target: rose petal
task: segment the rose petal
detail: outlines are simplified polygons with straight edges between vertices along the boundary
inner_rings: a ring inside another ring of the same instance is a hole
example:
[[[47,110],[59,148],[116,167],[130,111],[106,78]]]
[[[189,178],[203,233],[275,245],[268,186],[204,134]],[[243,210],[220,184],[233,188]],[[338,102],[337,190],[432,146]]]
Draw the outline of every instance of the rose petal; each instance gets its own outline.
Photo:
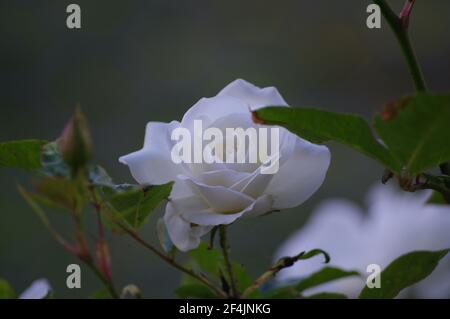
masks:
[[[201,173],[198,177],[199,181],[207,185],[212,186],[220,186],[229,187],[250,175],[249,173],[241,172],[236,171],[228,169],[223,169],[219,170]]]
[[[195,224],[202,225],[217,225],[230,224],[242,216],[249,217],[253,217],[264,214],[272,210],[272,199],[270,195],[266,195],[259,198],[240,212],[233,214],[224,214],[218,213],[207,207],[205,205],[200,198],[194,196],[192,197],[182,198],[172,202],[174,208],[179,212],[183,219]]]
[[[169,202],[166,207],[166,211],[164,216],[164,220],[170,239],[179,250],[184,252],[195,248],[199,245],[200,241],[200,237],[210,231],[212,227],[208,226],[198,226],[192,227],[190,222],[188,222],[181,217],[179,212],[176,210],[171,202]]]
[[[330,153],[327,147],[314,144],[297,137],[294,150],[286,162],[280,167],[278,172],[273,178],[267,187],[265,193],[274,195],[274,208],[278,209],[295,207],[299,205],[309,198],[321,185],[325,178],[330,162]]]
[[[265,195],[260,197],[247,209],[246,209],[244,217],[256,217],[267,213],[271,211],[272,211],[273,199],[271,195]]]
[[[192,132],[194,125],[194,120],[202,120],[202,125],[203,129],[207,128],[218,119],[234,114],[241,113],[250,115],[248,105],[238,99],[227,96],[216,96],[209,98],[202,98],[187,111],[183,117],[182,122],[182,126],[188,129]]]
[[[172,145],[171,136],[172,130],[179,126],[178,122],[174,121],[168,124],[156,122],[151,122],[147,124],[146,135],[144,144],[144,148],[140,150],[118,158],[121,163],[128,165],[133,176],[138,183],[145,184],[163,184],[174,180],[178,174],[185,172],[183,164],[176,164],[172,161],[171,156]]]
[[[181,179],[176,178],[169,198],[174,199],[184,197],[189,197],[194,195],[195,194],[190,186],[185,183],[184,180],[179,180]]]
[[[261,167],[257,168],[252,174],[248,174],[247,176],[230,186],[232,190],[243,193],[254,198],[261,196],[264,192],[267,186],[273,177],[273,174],[261,174]]]
[[[238,218],[242,216],[246,211],[244,210],[238,213],[232,214],[223,214],[216,212],[206,205],[204,201],[200,197],[196,196],[182,198],[172,201],[173,207],[179,212],[183,219],[192,223],[199,225],[210,226],[212,225],[229,224],[233,222]]]
[[[272,87],[260,88],[242,79],[237,79],[229,84],[223,89],[219,92],[218,96],[228,96],[232,97],[237,98],[243,101],[253,110],[266,106],[287,106],[287,104],[276,88]]]
[[[236,191],[244,193],[254,198],[258,197],[264,193],[268,185],[276,174],[262,174],[262,165],[260,165],[253,173],[244,178],[229,187]],[[283,133],[280,147],[280,157],[273,157],[273,161],[277,160],[280,167],[289,159],[295,147],[298,137],[287,131]],[[269,160],[263,165],[267,167],[272,164]]]
[[[247,207],[253,202],[252,198],[246,195],[222,186],[210,186],[188,177],[179,175],[178,178],[184,180],[205,202],[211,208],[217,212],[224,213],[236,213],[241,211]]]

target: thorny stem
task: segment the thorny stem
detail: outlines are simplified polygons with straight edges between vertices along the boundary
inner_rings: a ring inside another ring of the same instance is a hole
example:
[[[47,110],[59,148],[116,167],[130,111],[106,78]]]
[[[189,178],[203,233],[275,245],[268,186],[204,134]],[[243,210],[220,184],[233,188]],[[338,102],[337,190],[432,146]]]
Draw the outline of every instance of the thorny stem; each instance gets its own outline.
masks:
[[[114,287],[112,280],[102,273],[93,260],[91,255],[84,235],[82,226],[81,221],[81,211],[75,205],[72,211],[72,217],[74,221],[75,227],[75,231],[76,247],[69,250],[77,257],[88,266],[101,281],[108,290],[112,298],[116,299],[120,298]],[[101,229],[101,235],[103,238],[103,229]]]
[[[85,261],[88,266],[95,272],[97,276],[101,279],[113,298],[118,299],[119,296],[114,287],[113,281],[107,274],[102,272],[92,260],[90,257],[87,262]],[[93,199],[93,205],[96,211],[97,215],[98,231],[99,235],[99,239],[103,244],[104,240],[104,230],[101,218],[101,208],[98,202],[97,197],[95,191],[91,190],[91,192]]]
[[[94,263],[90,255],[86,255],[80,254],[79,250],[71,245],[65,240],[51,227],[50,231],[53,236],[56,240],[59,243],[68,251],[89,267],[94,273],[102,282],[108,290],[110,294],[114,299],[118,299],[120,297],[117,293],[111,280],[107,279],[101,272]]]
[[[117,293],[111,280],[107,279],[100,271],[96,266],[92,260],[92,258],[86,250],[87,248],[85,240],[78,223],[76,227],[76,235],[77,245],[75,247],[68,242],[54,229],[50,223],[47,218],[42,218],[45,215],[39,214],[43,222],[46,227],[50,232],[50,233],[59,244],[70,253],[76,257],[81,261],[87,265],[102,282],[108,290],[110,294],[114,299],[118,299],[120,297]]]
[[[93,262],[91,257],[87,249],[87,245],[81,230],[78,217],[74,216],[76,214],[72,214],[75,221],[76,229],[76,237],[77,245],[75,246],[71,244],[64,238],[54,229],[47,216],[40,206],[36,205],[31,199],[29,193],[25,191],[22,187],[18,186],[18,190],[27,202],[28,202],[40,219],[41,221],[48,230],[53,238],[65,249],[70,253],[76,257],[81,261],[91,268],[93,271],[105,285],[113,298],[118,298],[118,295],[115,290],[111,282],[106,279]]]
[[[159,257],[163,260],[177,269],[196,279],[212,290],[216,295],[222,298],[226,298],[227,296],[223,290],[215,286],[209,279],[202,275],[197,273],[192,270],[187,268],[182,265],[178,264],[174,259],[158,250],[157,248],[140,237],[138,233],[128,227],[106,211],[101,209],[103,206],[99,199],[95,190],[92,190],[92,199],[94,206],[99,214],[105,213],[109,219],[117,225],[121,229],[129,235],[136,241]]]
[[[407,0],[405,3],[403,8],[399,15],[399,19],[401,20],[402,25],[406,30],[409,26],[410,16],[414,6],[415,2],[415,0]]]
[[[161,252],[151,244],[146,241],[139,236],[134,230],[130,229],[125,225],[119,221],[115,221],[116,225],[120,227],[124,231],[132,237],[132,238],[143,246],[148,249],[170,265],[179,270],[196,279],[201,282],[213,291],[217,295],[222,298],[226,298],[227,296],[223,290],[217,287],[204,276],[195,272],[191,269],[185,267],[179,264],[172,258],[168,256]]]
[[[220,243],[222,250],[225,263],[225,266],[229,276],[231,289],[231,297],[235,298],[239,298],[239,292],[237,288],[237,282],[235,274],[232,265],[229,254],[229,245],[227,235],[227,226],[225,225],[220,225]]]
[[[409,38],[408,31],[408,26],[409,18],[414,0],[408,0],[404,10],[402,12],[402,18],[398,17],[385,0],[373,0],[373,2],[379,6],[382,13],[395,35],[399,43],[405,58],[417,91],[424,92],[427,90],[423,75]]]
[[[298,255],[293,257],[284,257],[279,260],[276,264],[271,267],[264,273],[252,283],[252,285],[247,288],[242,294],[242,298],[247,298],[255,291],[265,283],[273,277],[280,271],[285,268],[289,267],[295,264],[299,260],[302,255],[303,257],[304,251]]]

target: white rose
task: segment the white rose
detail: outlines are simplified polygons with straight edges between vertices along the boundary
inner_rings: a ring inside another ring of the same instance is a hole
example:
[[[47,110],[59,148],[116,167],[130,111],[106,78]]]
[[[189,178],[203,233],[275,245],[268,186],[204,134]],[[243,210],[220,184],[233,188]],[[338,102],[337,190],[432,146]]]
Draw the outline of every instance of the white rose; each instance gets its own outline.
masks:
[[[430,195],[428,191],[418,192],[413,194],[399,191],[388,185],[378,185],[369,192],[367,211],[362,211],[360,207],[346,200],[329,200],[322,204],[313,212],[311,220],[302,228],[289,237],[276,254],[274,261],[283,256],[295,255],[300,251],[313,249],[318,247],[328,252],[331,257],[331,265],[350,270],[357,269],[364,278],[353,277],[336,281],[306,291],[311,294],[324,291],[341,292],[356,298],[364,286],[367,266],[371,264],[377,264],[383,269],[396,258],[408,252],[420,250],[440,250],[450,247],[450,207],[443,205],[435,205],[425,204]],[[405,290],[400,297],[411,296],[423,298],[450,298],[450,257],[445,257],[431,275],[416,285]],[[280,272],[276,278],[278,283],[295,282],[301,278],[321,269],[323,265],[320,260],[312,259],[300,262]]]
[[[197,247],[201,237],[217,225],[228,224],[243,216],[257,216],[275,210],[294,207],[304,202],[318,189],[323,182],[330,162],[330,154],[327,147],[313,144],[300,138],[283,128],[279,128],[279,168],[276,174],[261,174],[261,163],[225,163],[175,164],[171,156],[171,152],[176,142],[171,139],[173,130],[180,127],[193,130],[194,120],[202,120],[204,130],[209,127],[226,128],[236,128],[263,127],[252,122],[250,111],[267,106],[288,106],[275,87],[260,88],[240,79],[229,84],[215,97],[201,99],[186,112],[181,122],[175,121],[169,123],[151,122],[147,123],[144,146],[141,150],[121,157],[120,162],[128,165],[134,178],[140,184],[162,184],[171,181],[175,182],[166,210],[164,219],[170,238],[179,250],[186,251]]]

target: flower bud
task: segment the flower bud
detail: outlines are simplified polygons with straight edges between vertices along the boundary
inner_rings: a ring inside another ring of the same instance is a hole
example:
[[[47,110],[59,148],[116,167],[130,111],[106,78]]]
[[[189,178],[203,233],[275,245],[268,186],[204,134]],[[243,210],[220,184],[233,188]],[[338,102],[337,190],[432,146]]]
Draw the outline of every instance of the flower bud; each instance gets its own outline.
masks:
[[[74,114],[70,120],[66,125],[58,142],[59,150],[65,162],[71,167],[73,172],[77,171],[88,163],[91,157],[92,151],[92,143],[86,119],[81,111],[80,107],[77,107]]]

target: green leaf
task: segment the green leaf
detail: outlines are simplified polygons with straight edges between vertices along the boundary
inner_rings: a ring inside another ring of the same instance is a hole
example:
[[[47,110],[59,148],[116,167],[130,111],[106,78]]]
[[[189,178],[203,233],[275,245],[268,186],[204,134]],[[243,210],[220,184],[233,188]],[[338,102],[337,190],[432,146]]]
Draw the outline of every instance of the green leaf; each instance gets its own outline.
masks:
[[[216,277],[219,277],[221,269],[224,269],[224,261],[222,253],[218,250],[214,249],[209,249],[207,245],[203,241],[196,249],[189,251],[189,256],[202,271]]]
[[[51,177],[62,177],[69,178],[71,174],[70,173],[70,168],[63,160],[59,152],[58,147],[56,142],[52,142],[45,145],[42,149],[42,156],[41,160],[42,164],[42,167],[40,171],[43,175]]]
[[[354,276],[361,276],[357,271],[347,271],[332,267],[325,267],[319,271],[312,274],[306,278],[300,281],[295,287],[298,292],[301,292],[305,290],[325,283],[347,277]]]
[[[180,285],[175,291],[176,295],[182,298],[206,298],[208,299],[213,298],[217,298],[214,292],[210,290],[210,288],[206,286],[201,282],[197,280],[197,279],[185,274],[182,278]]]
[[[106,287],[104,287],[99,290],[92,293],[91,294],[89,297],[89,299],[110,299],[112,298],[109,291]]]
[[[29,170],[37,169],[41,167],[41,148],[48,142],[41,140],[22,140],[20,141],[12,141],[8,142],[0,143],[0,167],[11,168],[17,168]]]
[[[324,259],[324,263],[328,263],[330,261],[330,257],[328,253],[320,249],[314,249],[310,251],[304,251],[292,257],[283,257],[278,260],[272,267],[272,269],[276,269],[278,272],[284,268],[289,267],[301,260],[306,260],[314,257],[318,255],[323,255]],[[293,286],[286,286],[272,290],[269,294],[265,294],[266,298],[271,296],[274,298],[279,298],[279,296],[291,295],[292,298],[296,297],[300,291],[297,291],[297,288]]]
[[[348,299],[348,298],[345,294],[329,292],[321,292],[323,293],[318,293],[310,296],[304,297],[307,299]]]
[[[381,272],[381,288],[370,288],[366,286],[361,292],[359,298],[364,299],[390,299],[395,297],[399,294],[401,290],[414,284],[422,280],[432,273],[442,258],[447,255],[449,249],[438,251],[418,251],[409,253],[401,256],[395,260]]]
[[[297,284],[276,288],[263,295],[264,298],[275,299],[290,299],[299,297],[304,290],[318,286],[325,283],[347,277],[354,276],[361,276],[357,271],[348,271],[342,270],[338,268],[332,267],[326,267],[318,271],[303,279]],[[311,296],[311,298],[318,299],[323,299],[329,296],[329,300],[335,297],[337,298],[339,294],[328,293],[324,293]]]
[[[64,178],[58,177],[45,177],[34,183],[36,188],[37,194],[32,194],[33,198],[48,206],[53,206],[63,208],[72,211],[77,211],[82,205],[82,198],[78,193],[77,189],[72,181]]]
[[[222,275],[224,275],[226,280],[230,283],[230,279],[225,269],[226,269],[222,252],[216,249],[210,249],[206,243],[202,242],[199,247],[189,252],[189,256],[190,256],[195,265],[199,267],[201,271],[217,279]],[[242,264],[232,261],[231,260],[232,267],[236,278],[238,291],[242,292],[253,283],[253,279],[246,272]],[[256,292],[248,298],[254,298],[259,296],[259,292]]]
[[[445,200],[443,195],[441,193],[434,191],[433,190],[431,197],[428,199],[427,204],[445,205],[449,204],[445,201]]]
[[[253,279],[249,275],[242,264],[236,262],[232,262],[232,265],[234,273],[236,278],[238,291],[242,292],[253,283]],[[260,294],[259,295],[259,291],[255,291],[255,292],[251,294],[248,298],[258,298]]]
[[[10,285],[7,281],[1,278],[0,279],[0,299],[14,299],[18,297]]]
[[[401,167],[399,161],[391,155],[388,149],[376,140],[367,122],[361,117],[356,115],[335,113],[316,109],[277,107],[268,107],[255,111],[257,120],[266,124],[279,125],[284,127],[301,137],[316,143],[322,143],[328,141],[336,141],[350,147],[359,152],[376,160],[393,171],[398,172]]]
[[[324,257],[324,263],[329,263],[330,259],[330,257],[328,253],[320,249],[314,249],[310,251],[302,253],[298,255],[297,260],[304,260],[309,259],[315,256],[319,255],[323,255]]]
[[[450,119],[450,95],[438,95],[418,94],[417,96],[392,103],[387,108],[383,113],[375,117],[375,127],[378,133],[394,155],[404,166],[409,174],[414,176],[440,164],[450,160],[450,131],[449,127]]]
[[[123,222],[128,226],[134,229],[138,229],[146,223],[149,215],[163,200],[168,198],[171,192],[173,182],[161,185],[152,185],[114,184],[112,179],[103,167],[96,165],[90,165],[88,168],[90,186],[95,188],[102,199],[103,204],[103,209],[109,213],[102,216],[106,226],[118,233],[122,232],[121,228],[116,225],[117,220]]]
[[[128,190],[118,192],[106,199],[112,208],[113,207],[117,217],[121,220],[125,221],[128,225],[135,229],[142,227],[146,222],[150,213],[159,205],[161,201],[169,197],[173,185],[173,181],[167,184],[142,187],[134,187]]]
[[[89,182],[94,186],[101,187],[114,188],[117,186],[113,183],[112,179],[104,168],[98,165],[95,165],[90,167],[89,172]]]

